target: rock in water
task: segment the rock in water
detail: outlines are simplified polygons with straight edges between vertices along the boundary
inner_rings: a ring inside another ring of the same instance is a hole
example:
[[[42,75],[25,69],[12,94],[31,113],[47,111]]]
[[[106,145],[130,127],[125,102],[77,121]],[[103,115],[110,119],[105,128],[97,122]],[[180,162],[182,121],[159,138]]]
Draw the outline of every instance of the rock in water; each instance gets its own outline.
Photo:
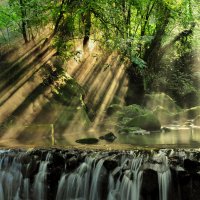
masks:
[[[200,163],[198,161],[187,159],[185,159],[183,164],[185,169],[185,170],[190,171],[199,171],[200,167]]]
[[[170,132],[171,130],[171,129],[167,127],[163,127],[160,129],[164,132]]]
[[[77,140],[76,139],[76,143],[87,144],[94,144],[98,143],[99,140],[96,138],[85,138]]]
[[[102,139],[103,141],[103,139],[107,141],[112,142],[117,138],[112,132],[110,132],[104,135],[105,136],[100,136],[99,139]]]

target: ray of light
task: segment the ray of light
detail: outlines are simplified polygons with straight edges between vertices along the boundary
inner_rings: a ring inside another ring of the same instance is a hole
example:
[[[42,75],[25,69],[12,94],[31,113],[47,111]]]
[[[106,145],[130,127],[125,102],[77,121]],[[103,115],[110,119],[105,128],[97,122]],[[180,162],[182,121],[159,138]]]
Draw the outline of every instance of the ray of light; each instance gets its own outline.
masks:
[[[3,134],[2,139],[8,139],[13,138],[11,139],[17,138],[19,133],[20,133],[26,128],[25,125],[27,125],[31,124],[31,123],[41,111],[45,104],[48,103],[49,100],[45,97],[45,93],[49,93],[50,92],[50,88],[49,87],[44,91],[44,94],[41,94],[32,102],[27,106],[17,118],[9,129]]]
[[[120,67],[119,65],[119,69],[116,74],[108,90],[107,91],[105,96],[104,97],[100,107],[98,111],[96,112],[98,113],[95,119],[93,126],[93,128],[96,128],[101,122],[104,119],[105,115],[105,111],[106,109],[109,105],[113,99],[114,96],[119,85],[118,85],[125,72],[124,68],[124,64],[123,63]]]

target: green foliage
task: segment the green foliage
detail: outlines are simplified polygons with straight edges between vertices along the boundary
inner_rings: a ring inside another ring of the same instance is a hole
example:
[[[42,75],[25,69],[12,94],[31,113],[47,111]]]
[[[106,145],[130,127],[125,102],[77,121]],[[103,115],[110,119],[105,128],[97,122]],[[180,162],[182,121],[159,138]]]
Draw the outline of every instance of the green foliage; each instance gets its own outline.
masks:
[[[129,130],[133,131],[138,129],[137,127],[150,131],[159,130],[161,125],[160,124],[159,120],[156,117],[152,112],[138,105],[132,104],[134,105],[127,106],[121,109],[122,110],[118,112],[118,125],[120,128],[120,130]]]
[[[172,91],[178,91],[177,94],[184,95],[196,91],[191,75],[190,70],[182,70],[187,67],[187,63],[182,59],[186,53],[190,53],[192,48],[197,47],[198,42],[194,42],[193,38],[194,24],[199,22],[199,10],[200,4],[198,0],[77,0],[73,1],[65,0],[7,0],[6,4],[0,4],[0,28],[1,34],[6,40],[12,32],[21,32],[25,41],[29,41],[35,37],[41,28],[47,25],[52,25],[53,29],[51,34],[54,38],[54,47],[58,49],[58,54],[67,59],[77,53],[73,51],[72,39],[83,39],[86,41],[90,38],[101,43],[103,47],[112,51],[116,50],[126,57],[128,57],[132,63],[133,72],[132,76],[142,76],[145,90],[157,90],[160,85],[167,88]],[[190,31],[190,35],[185,35]],[[198,41],[198,37],[194,39]]]

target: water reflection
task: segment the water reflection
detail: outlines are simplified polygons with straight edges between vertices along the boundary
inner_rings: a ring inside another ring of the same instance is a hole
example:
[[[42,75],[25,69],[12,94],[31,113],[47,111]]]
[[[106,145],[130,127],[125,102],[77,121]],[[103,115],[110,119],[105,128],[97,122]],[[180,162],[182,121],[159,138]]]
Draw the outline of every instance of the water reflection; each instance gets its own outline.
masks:
[[[53,135],[50,126],[37,126],[31,126],[26,130],[26,134],[22,134],[16,139],[6,139],[8,140],[1,139],[0,144],[1,147],[8,147],[21,146],[19,147],[28,146],[52,146],[52,140],[56,145],[69,146],[80,146],[75,141],[84,138],[98,138],[106,133],[110,132],[105,130],[103,131],[98,131],[97,129],[93,129],[82,131],[81,130],[69,132],[62,134],[55,132]],[[194,126],[190,127],[170,127],[171,131],[169,132],[152,133],[145,135],[128,134],[126,135],[117,133],[113,131],[117,138],[112,144],[119,146],[125,144],[130,144],[134,146],[147,146],[151,147],[155,146],[172,145],[174,146],[185,145],[189,147],[194,147],[200,145],[200,127]],[[110,143],[100,139],[98,145],[109,145]]]
[[[169,131],[171,132],[152,133],[149,135],[135,135],[119,136],[118,142],[121,143],[131,144],[138,145],[167,145],[189,145],[194,146],[192,145],[200,144],[200,127],[192,127],[184,128],[186,127],[181,127],[176,129]]]

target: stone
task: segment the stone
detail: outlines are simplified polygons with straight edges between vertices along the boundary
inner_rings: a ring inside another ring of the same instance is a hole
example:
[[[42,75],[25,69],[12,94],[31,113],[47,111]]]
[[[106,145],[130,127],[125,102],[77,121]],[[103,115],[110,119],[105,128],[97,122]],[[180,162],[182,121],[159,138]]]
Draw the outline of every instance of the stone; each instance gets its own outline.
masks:
[[[175,113],[180,111],[181,110],[174,100],[168,95],[164,93],[152,93],[150,94],[146,94],[144,97],[144,101],[143,103],[146,108],[150,110],[154,110],[159,106],[163,107],[166,110],[171,113]]]
[[[56,152],[57,153],[53,153],[50,160],[50,163],[52,163],[54,167],[60,166],[58,167],[64,167],[65,163],[65,159],[64,158],[60,153]]]
[[[141,199],[148,199],[159,200],[159,194],[158,179],[157,172],[153,170],[149,169],[147,169],[143,171],[143,179],[141,189],[141,194],[143,198]]]
[[[138,127],[122,127],[122,128],[118,130],[118,133],[122,135],[125,135],[134,134],[139,131],[142,130]]]
[[[188,159],[185,159],[184,162],[184,166],[185,170],[190,171],[196,171],[200,170],[200,163],[197,161],[192,160]]]
[[[170,112],[163,107],[161,106],[157,106],[153,111],[153,113],[159,120],[162,124],[163,125],[171,123],[174,119],[175,118],[173,113]]]
[[[132,118],[142,115],[146,114],[146,113],[151,111],[147,110],[140,106],[135,104],[133,104],[128,106],[123,107],[122,111],[121,109],[121,113],[120,115],[121,117]]]
[[[103,162],[105,163],[103,164],[105,168],[109,171],[114,170],[118,165],[118,164],[117,160],[113,159],[107,159]]]
[[[79,163],[78,162],[77,156],[76,158],[75,156],[73,157],[68,160],[67,161],[67,169],[69,170],[73,170],[77,168]]]
[[[158,119],[151,111],[144,108],[138,105],[132,104],[134,105],[125,106],[118,114],[118,119],[117,130],[121,132],[123,134],[128,134],[126,130],[128,130],[128,132],[132,132],[132,129],[140,130],[141,129],[148,131],[156,131],[160,130],[161,126],[160,122]],[[133,130],[134,132],[135,134],[135,130]]]
[[[113,142],[117,137],[111,132],[108,133],[103,136],[100,136],[99,139],[108,141],[109,142]]]
[[[164,132],[170,132],[171,130],[171,129],[167,127],[163,127],[160,129]]]
[[[153,114],[149,113],[144,115],[138,116],[136,117],[131,120],[127,123],[126,122],[126,126],[135,127],[140,127],[142,129],[149,131],[155,131],[160,130],[161,126],[160,122],[159,121]]]
[[[113,104],[109,106],[107,110],[107,114],[110,115],[117,113],[116,112],[121,110],[122,108],[123,107],[117,104]]]
[[[85,138],[77,140],[76,139],[76,143],[85,144],[95,144],[99,142],[100,141],[96,138]]]

